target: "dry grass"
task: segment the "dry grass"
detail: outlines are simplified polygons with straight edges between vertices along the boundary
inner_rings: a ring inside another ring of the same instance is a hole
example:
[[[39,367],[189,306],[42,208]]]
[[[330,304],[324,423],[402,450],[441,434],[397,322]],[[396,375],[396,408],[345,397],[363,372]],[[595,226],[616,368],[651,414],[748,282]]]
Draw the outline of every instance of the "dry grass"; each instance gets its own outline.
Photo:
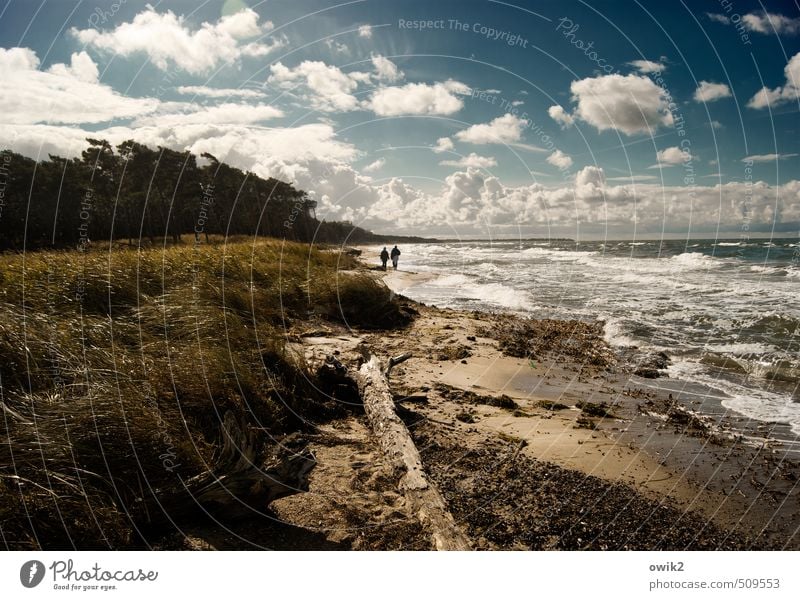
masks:
[[[148,490],[173,485],[205,470],[216,453],[222,414],[231,409],[272,436],[296,429],[330,410],[310,374],[284,351],[285,331],[297,321],[311,318],[336,320],[356,327],[377,328],[398,325],[404,318],[386,288],[372,279],[345,272],[355,266],[351,257],[312,249],[307,245],[262,240],[160,249],[38,253],[0,256],[0,545],[9,548],[129,547],[143,544],[132,507]]]

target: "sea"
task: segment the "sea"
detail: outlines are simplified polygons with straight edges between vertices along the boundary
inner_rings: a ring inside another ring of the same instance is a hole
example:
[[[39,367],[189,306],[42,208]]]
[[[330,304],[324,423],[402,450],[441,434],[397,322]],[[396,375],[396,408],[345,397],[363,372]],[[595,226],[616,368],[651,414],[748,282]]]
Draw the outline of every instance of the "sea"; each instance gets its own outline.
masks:
[[[789,425],[793,434],[800,436],[800,245],[798,237],[788,239],[613,241],[579,242],[568,240],[461,241],[450,243],[410,244],[401,247],[400,269],[431,274],[425,279],[396,291],[425,304],[468,310],[509,311],[537,318],[557,318],[604,322],[605,339],[614,347],[637,346],[641,350],[666,352],[673,361],[667,372],[669,381],[693,383],[707,395],[717,395],[723,407],[753,420]],[[363,259],[374,253],[376,262],[381,247],[367,247]]]

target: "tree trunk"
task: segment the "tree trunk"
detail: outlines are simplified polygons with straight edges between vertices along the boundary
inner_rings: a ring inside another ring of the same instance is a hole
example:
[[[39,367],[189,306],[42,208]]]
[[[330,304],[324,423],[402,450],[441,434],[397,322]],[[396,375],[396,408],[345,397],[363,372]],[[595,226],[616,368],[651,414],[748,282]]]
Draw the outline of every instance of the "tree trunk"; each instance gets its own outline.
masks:
[[[425,474],[419,453],[405,425],[396,414],[392,395],[389,389],[387,377],[392,366],[411,356],[404,355],[389,361],[389,367],[384,371],[380,362],[375,356],[362,365],[356,375],[356,380],[363,399],[366,416],[384,454],[399,478],[399,487],[404,493],[412,510],[417,516],[422,524],[430,530],[436,550],[471,550],[471,545],[468,539],[459,528],[449,511],[438,488]]]

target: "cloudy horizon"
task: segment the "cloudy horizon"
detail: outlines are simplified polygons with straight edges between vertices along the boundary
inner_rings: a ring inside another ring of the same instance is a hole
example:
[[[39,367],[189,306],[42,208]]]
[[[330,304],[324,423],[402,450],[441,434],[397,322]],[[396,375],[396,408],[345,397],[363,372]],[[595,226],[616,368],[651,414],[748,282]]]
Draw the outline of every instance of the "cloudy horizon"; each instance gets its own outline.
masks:
[[[125,140],[212,155],[237,167],[294,184],[318,201],[317,216],[348,221],[376,232],[446,237],[677,237],[797,235],[800,230],[800,7],[793,2],[707,3],[686,8],[644,1],[630,6],[538,3],[535,10],[490,1],[391,4],[367,0],[340,6],[329,2],[208,2],[198,6],[183,2],[53,3],[44,11],[29,3],[11,0],[0,15],[0,61],[6,81],[0,92],[3,109],[1,146],[34,158],[79,156],[90,136],[116,144]]]

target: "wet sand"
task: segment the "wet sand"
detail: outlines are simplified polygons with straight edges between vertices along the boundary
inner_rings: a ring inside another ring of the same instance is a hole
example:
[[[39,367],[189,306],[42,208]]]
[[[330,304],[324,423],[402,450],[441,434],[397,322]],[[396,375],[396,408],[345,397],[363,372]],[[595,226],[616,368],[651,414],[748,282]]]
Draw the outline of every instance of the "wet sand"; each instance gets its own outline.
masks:
[[[723,409],[718,398],[670,379],[643,379],[620,367],[607,370],[594,368],[579,357],[566,358],[562,355],[539,356],[533,361],[503,355],[494,339],[485,335],[487,315],[425,307],[407,335],[408,344],[396,343],[392,351],[415,350],[415,356],[393,374],[393,382],[410,395],[427,395],[428,401],[413,408],[431,423],[445,423],[458,433],[459,443],[465,450],[479,448],[489,439],[520,440],[524,456],[616,483],[623,483],[655,501],[667,500],[688,514],[696,511],[715,525],[748,537],[753,547],[800,548],[800,496],[797,446],[786,426],[753,422]],[[469,407],[465,423],[456,417],[466,411],[463,403],[443,398],[436,391],[437,383],[487,396],[508,395],[519,407],[514,411],[481,404]],[[590,419],[591,427],[581,426],[583,411],[575,405],[581,402],[609,405],[613,418]],[[386,283],[399,294],[412,282],[424,281],[430,275],[398,272],[387,275]],[[670,406],[684,407],[690,414],[709,415],[709,430],[675,420],[684,413],[664,414]],[[437,360],[437,352],[447,347],[465,348],[470,355],[453,360]],[[544,408],[554,401],[567,407],[558,411]]]

